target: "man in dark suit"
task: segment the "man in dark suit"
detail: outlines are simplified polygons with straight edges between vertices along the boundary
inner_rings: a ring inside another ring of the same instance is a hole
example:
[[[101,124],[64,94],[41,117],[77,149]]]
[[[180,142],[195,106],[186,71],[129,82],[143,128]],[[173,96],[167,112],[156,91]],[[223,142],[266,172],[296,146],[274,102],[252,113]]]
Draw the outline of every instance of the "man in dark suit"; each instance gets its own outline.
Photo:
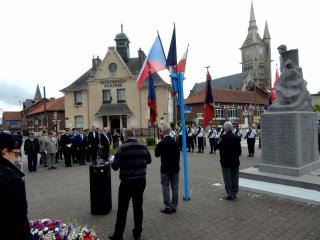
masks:
[[[31,172],[36,172],[37,170],[37,168],[38,154],[40,150],[40,146],[39,142],[37,138],[35,138],[35,134],[32,132],[31,132],[28,139],[25,140],[24,149],[26,156],[27,154],[28,160],[28,171]]]
[[[81,127],[81,129],[79,129],[79,133],[75,138],[75,145],[77,156],[78,157],[76,157],[79,163],[79,165],[85,165],[85,157],[86,159],[85,153],[87,144],[87,140],[85,134],[84,136],[84,131]]]
[[[92,130],[88,135],[88,146],[90,150],[91,155],[91,159],[93,163],[94,164],[95,164],[97,160],[97,156],[99,141],[99,137],[98,130],[97,132],[95,125],[94,127],[93,125]]]
[[[180,159],[180,153],[178,144],[174,140],[170,135],[171,130],[169,125],[165,124],[162,128],[162,133],[163,131],[164,136],[163,140],[159,142],[156,146],[155,151],[155,157],[161,157],[161,180],[163,196],[163,201],[164,207],[160,211],[168,214],[176,212],[178,204],[178,191],[179,181]],[[170,186],[171,184],[172,196],[172,200],[170,201]]]
[[[112,141],[111,133],[109,132],[107,127],[105,127],[100,135],[100,141],[102,148],[102,158],[104,161],[108,161],[110,148],[110,145]]]
[[[224,130],[225,134],[221,138],[219,143],[220,155],[220,162],[222,169],[223,176],[225,185],[225,188],[227,195],[225,198],[227,200],[234,200],[237,196],[238,191],[239,175],[239,166],[240,164],[239,157],[241,153],[241,145],[240,143],[241,139],[232,132],[233,128],[232,123],[228,121],[224,123]]]
[[[71,167],[71,140],[69,132],[71,130],[68,128],[66,128],[62,135],[60,139],[61,147],[61,149],[63,153],[65,162],[65,166],[67,167]]]

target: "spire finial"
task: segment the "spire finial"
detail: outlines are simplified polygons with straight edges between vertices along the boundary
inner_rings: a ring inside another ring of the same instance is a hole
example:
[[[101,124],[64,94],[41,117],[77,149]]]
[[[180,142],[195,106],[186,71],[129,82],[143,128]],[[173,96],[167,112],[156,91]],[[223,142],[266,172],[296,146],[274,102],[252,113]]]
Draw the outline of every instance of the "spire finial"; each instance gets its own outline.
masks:
[[[121,33],[123,33],[123,24],[121,22]]]

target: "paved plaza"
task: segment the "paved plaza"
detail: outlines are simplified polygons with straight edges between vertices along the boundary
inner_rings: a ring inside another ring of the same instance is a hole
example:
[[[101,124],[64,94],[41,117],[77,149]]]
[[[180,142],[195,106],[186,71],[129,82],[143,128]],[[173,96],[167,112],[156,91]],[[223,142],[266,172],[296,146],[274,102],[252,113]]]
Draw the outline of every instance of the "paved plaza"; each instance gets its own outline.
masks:
[[[244,191],[240,191],[238,197],[235,201],[228,201],[221,199],[226,195],[222,182],[222,177],[218,154],[210,155],[207,147],[204,153],[189,153],[189,189],[191,201],[182,201],[183,189],[183,166],[181,153],[180,196],[178,210],[175,214],[167,215],[160,212],[162,205],[162,195],[160,181],[160,159],[155,157],[152,149],[153,163],[147,167],[147,185],[144,196],[144,217],[142,239],[155,240],[177,239],[182,240],[188,239],[201,240],[222,239],[226,240],[233,239],[297,240],[299,239],[312,240],[320,239],[320,207],[296,202],[289,200]],[[71,168],[65,168],[62,159],[55,170],[50,170],[40,167],[36,173],[28,173],[24,156],[24,167],[26,174],[26,184],[29,207],[29,219],[40,218],[58,218],[67,223],[73,223],[81,225],[87,225],[95,230],[101,240],[108,239],[107,234],[113,232],[116,219],[117,207],[117,195],[119,183],[118,172],[112,171],[112,210],[108,215],[98,216],[90,215],[89,169],[88,165],[82,166],[75,165]],[[256,154],[254,158],[247,158],[247,150],[244,145],[240,169],[251,167],[260,163],[261,151],[256,147]],[[133,225],[132,207],[130,203],[124,239],[133,239],[131,232]]]

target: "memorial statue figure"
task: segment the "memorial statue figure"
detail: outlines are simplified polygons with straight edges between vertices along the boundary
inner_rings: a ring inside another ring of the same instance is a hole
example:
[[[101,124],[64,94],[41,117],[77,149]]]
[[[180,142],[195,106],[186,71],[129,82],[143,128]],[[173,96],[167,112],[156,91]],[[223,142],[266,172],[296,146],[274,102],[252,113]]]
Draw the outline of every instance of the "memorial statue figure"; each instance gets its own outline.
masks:
[[[288,50],[287,52],[285,44],[278,47],[280,55],[280,67],[281,73],[280,77],[279,82],[276,88],[276,101],[267,109],[270,111],[313,111],[311,103],[311,97],[306,87],[307,83],[303,78],[302,70],[299,66],[299,62],[298,49]]]

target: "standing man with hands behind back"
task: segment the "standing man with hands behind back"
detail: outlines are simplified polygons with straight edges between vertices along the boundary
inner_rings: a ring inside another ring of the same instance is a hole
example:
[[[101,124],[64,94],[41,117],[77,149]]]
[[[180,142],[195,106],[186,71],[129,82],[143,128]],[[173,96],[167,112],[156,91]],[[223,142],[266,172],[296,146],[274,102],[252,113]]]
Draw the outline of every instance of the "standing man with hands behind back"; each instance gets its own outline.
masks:
[[[174,140],[170,135],[171,130],[169,125],[165,124],[162,129],[164,135],[164,139],[157,144],[155,150],[155,157],[161,157],[161,181],[163,196],[163,201],[164,207],[160,211],[167,214],[175,213],[177,211],[178,201],[179,172],[180,170],[180,153],[178,144]],[[171,184],[172,195],[172,199],[170,202],[170,186]]]
[[[151,164],[151,156],[147,147],[136,140],[133,130],[127,129],[124,132],[124,143],[118,148],[111,166],[114,170],[120,169],[119,177],[121,181],[120,183],[118,197],[118,210],[114,234],[108,236],[110,240],[123,240],[123,233],[125,228],[127,215],[130,199],[132,199],[134,218],[134,223],[135,227],[132,231],[135,240],[139,240],[141,236],[143,216],[143,195],[146,185],[146,172],[147,164]]]

